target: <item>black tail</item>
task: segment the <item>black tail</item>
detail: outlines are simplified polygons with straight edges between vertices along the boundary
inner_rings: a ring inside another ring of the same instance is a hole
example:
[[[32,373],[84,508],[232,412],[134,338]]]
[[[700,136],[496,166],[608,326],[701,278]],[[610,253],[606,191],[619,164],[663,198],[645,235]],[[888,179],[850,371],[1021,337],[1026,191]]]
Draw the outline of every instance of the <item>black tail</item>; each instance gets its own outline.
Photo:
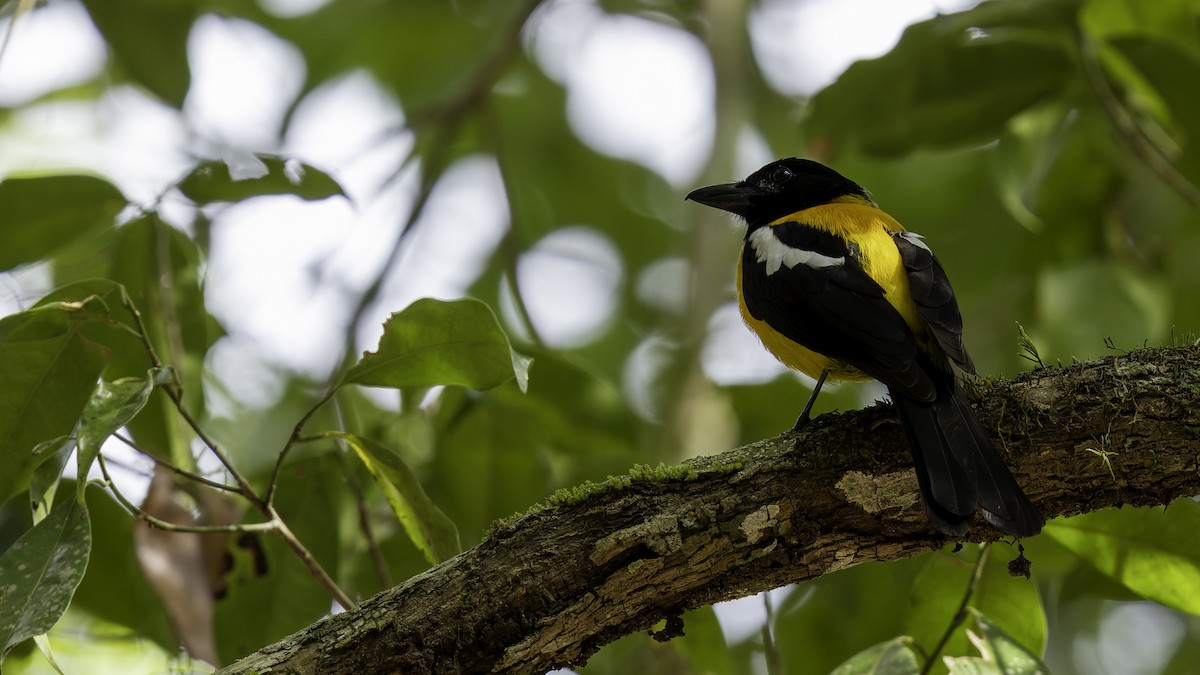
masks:
[[[949,535],[960,536],[966,533],[977,506],[988,522],[1008,534],[1018,537],[1029,537],[1041,531],[1045,519],[1018,485],[979,423],[957,381],[951,376],[938,383],[938,396],[932,403],[921,402],[893,392],[892,396],[908,439],[927,516],[937,529]]]

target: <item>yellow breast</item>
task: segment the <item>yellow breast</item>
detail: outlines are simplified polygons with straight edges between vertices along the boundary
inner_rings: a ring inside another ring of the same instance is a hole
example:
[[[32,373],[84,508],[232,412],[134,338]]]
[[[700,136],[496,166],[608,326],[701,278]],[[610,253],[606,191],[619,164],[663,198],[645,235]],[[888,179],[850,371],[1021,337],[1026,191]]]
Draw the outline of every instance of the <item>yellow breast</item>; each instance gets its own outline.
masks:
[[[889,215],[866,203],[831,203],[804,210],[777,220],[768,226],[791,222],[799,222],[828,231],[856,246],[860,253],[863,270],[885,290],[885,297],[917,334],[925,333],[925,326],[917,311],[909,290],[907,274],[900,255],[891,235],[904,229]],[[854,367],[815,352],[793,341],[750,314],[742,294],[742,257],[739,257],[737,276],[740,312],[744,321],[774,356],[785,365],[815,378],[828,369],[831,381],[867,380],[871,378]]]

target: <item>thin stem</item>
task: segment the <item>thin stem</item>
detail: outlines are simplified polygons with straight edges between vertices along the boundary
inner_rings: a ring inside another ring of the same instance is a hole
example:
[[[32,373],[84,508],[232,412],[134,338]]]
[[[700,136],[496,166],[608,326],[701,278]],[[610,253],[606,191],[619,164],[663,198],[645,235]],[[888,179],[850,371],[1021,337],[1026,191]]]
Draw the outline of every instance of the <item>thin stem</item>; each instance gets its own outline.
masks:
[[[356,608],[358,604],[351,600],[322,567],[316,559],[295,535],[279,515],[273,506],[267,505],[268,514],[277,525],[276,532],[309,569],[310,573],[331,595],[342,607],[348,610]]]
[[[264,508],[265,504],[257,495],[248,481],[233,465],[226,455],[218,446],[200,427],[198,423],[187,411],[181,399],[181,392],[176,389],[167,389],[168,395],[174,403],[177,411],[194,433],[217,458],[239,487],[239,493],[261,511],[266,512]]]
[[[123,504],[140,518],[157,527],[170,531],[220,532],[275,531],[302,561],[313,576],[339,604],[348,609],[356,606],[320,565],[316,559],[296,537],[269,501],[262,499],[219,447],[202,429],[198,423],[187,411],[183,401],[182,390],[177,381],[162,386],[165,392],[186,424],[217,458],[238,486],[237,492],[268,518],[266,523],[244,525],[191,527],[175,525],[153,518],[124,498],[108,477],[102,453],[99,457],[101,469],[113,492]],[[278,459],[271,480],[269,496],[273,496],[283,459],[300,434],[300,430],[314,412],[334,394],[332,388],[299,421]],[[123,302],[133,317],[143,344],[154,368],[162,368],[163,364],[149,339],[145,324],[131,298],[125,293]]]
[[[187,411],[184,405],[182,388],[177,380],[163,385],[163,389],[180,415],[196,435],[218,459],[238,485],[240,494],[261,510],[264,505],[247,480],[236,469],[216,444],[200,427]],[[149,338],[145,324],[142,319],[141,314],[127,294],[123,294],[123,303],[134,319],[142,343],[151,361],[152,366],[157,369],[165,367]]]
[[[217,490],[225,491],[241,495],[241,490],[237,487],[214,481],[198,474],[180,468],[156,456],[147,450],[141,447],[131,439],[119,433],[115,433],[112,435],[129,447],[151,460],[157,465],[167,469],[179,476]]]
[[[353,352],[353,344],[356,327],[370,305],[374,302],[382,288],[389,271],[396,267],[403,253],[406,240],[411,235],[426,206],[433,189],[446,169],[451,147],[469,113],[479,105],[490,92],[512,59],[520,50],[522,29],[542,0],[529,0],[514,16],[503,38],[492,51],[481,59],[479,67],[466,84],[447,99],[413,115],[408,127],[416,132],[427,126],[433,136],[423,159],[421,185],[412,207],[393,243],[392,248],[377,277],[362,294],[350,314],[345,352],[349,357]]]
[[[1166,184],[1174,190],[1194,208],[1200,209],[1200,190],[1175,167],[1168,154],[1151,139],[1137,123],[1133,115],[1117,95],[1095,54],[1094,49],[1084,36],[1081,29],[1076,29],[1076,40],[1085,75],[1093,91],[1118,134],[1122,137],[1135,155]]]
[[[108,472],[105,458],[102,453],[98,457],[98,462],[107,487],[117,500],[135,517],[158,529],[166,531],[209,534],[218,533],[234,533],[276,531],[282,523],[274,520],[260,523],[236,524],[216,526],[191,526],[168,522],[151,515],[130,501],[118,488]]]
[[[975,563],[973,571],[963,597],[955,613],[938,643],[929,655],[919,675],[927,675],[932,670],[937,658],[957,628],[963,623],[967,615],[966,610],[981,577],[988,553],[990,542],[985,542],[980,547],[979,556]]]
[[[271,509],[277,488],[278,481],[286,458],[296,443],[303,439],[307,440],[308,437],[302,437],[302,429],[315,412],[332,398],[337,388],[335,384],[331,383],[327,392],[304,413],[295,425],[291,434],[278,455],[271,474],[265,505]]]

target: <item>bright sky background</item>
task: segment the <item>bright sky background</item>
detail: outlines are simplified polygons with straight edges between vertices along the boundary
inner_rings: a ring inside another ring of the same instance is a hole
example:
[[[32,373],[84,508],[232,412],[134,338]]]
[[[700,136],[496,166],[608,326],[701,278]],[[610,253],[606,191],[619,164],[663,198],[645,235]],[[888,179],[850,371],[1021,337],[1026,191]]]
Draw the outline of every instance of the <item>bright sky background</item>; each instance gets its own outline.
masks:
[[[357,295],[376,275],[415,190],[415,175],[389,185],[387,175],[412,142],[404,135],[379,144],[381,133],[404,122],[399,106],[365,74],[351,74],[314,92],[301,104],[282,146],[271,135],[303,78],[303,63],[297,50],[253,24],[208,15],[195,25],[188,45],[194,80],[182,117],[133,88],[118,88],[98,101],[46,103],[22,111],[0,130],[0,175],[55,169],[91,169],[110,178],[135,201],[148,203],[188,168],[198,135],[202,153],[237,160],[229,148],[290,154],[332,173],[352,198],[309,203],[286,197],[256,199],[218,211],[207,275],[207,302],[231,334],[214,348],[210,365],[237,397],[226,405],[267,406],[283,384],[268,363],[323,377],[339,360],[342,321]],[[634,160],[658,172],[684,193],[692,187],[711,147],[713,99],[712,70],[702,43],[685,31],[638,17],[606,15],[590,0],[554,0],[537,11],[526,42],[544,69],[567,88],[569,120],[581,138],[600,152]],[[751,43],[772,85],[789,94],[810,94],[830,82],[853,60],[885,54],[908,23],[974,3],[960,0],[763,0],[750,14]],[[504,191],[494,161],[477,157],[455,165],[436,190],[417,235],[364,322],[361,349],[372,348],[386,314],[424,296],[459,297],[507,227]],[[603,234],[580,223],[547,236],[522,260],[519,273],[533,319],[549,343],[569,346],[585,340],[609,318],[621,283],[632,283],[646,302],[665,308],[683,301],[684,261],[663,261],[637,279],[626,279],[619,254]],[[55,0],[20,20],[0,64],[0,106],[18,105],[44,93],[91,79],[105,64],[104,45],[81,6],[71,0]],[[782,371],[737,319],[736,311],[727,307],[717,314],[703,365],[718,382],[763,381]],[[0,275],[0,316],[27,306],[48,290],[46,270],[36,266]],[[758,630],[765,615],[761,596],[717,607],[729,639],[739,640]],[[623,374],[634,400],[655,348],[649,342]],[[267,10],[289,15],[312,11],[323,0],[262,0]],[[772,159],[751,138],[739,152],[743,174]],[[166,203],[166,216],[182,212],[183,205]]]

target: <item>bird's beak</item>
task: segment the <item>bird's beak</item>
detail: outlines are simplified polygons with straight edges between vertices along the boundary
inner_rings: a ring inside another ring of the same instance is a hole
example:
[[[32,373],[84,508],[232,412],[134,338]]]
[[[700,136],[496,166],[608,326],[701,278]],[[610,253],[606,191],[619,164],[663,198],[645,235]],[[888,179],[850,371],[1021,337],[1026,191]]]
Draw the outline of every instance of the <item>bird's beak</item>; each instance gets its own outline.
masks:
[[[736,214],[745,219],[751,207],[750,197],[754,195],[754,189],[741,183],[729,183],[703,187],[690,192],[685,199]]]

